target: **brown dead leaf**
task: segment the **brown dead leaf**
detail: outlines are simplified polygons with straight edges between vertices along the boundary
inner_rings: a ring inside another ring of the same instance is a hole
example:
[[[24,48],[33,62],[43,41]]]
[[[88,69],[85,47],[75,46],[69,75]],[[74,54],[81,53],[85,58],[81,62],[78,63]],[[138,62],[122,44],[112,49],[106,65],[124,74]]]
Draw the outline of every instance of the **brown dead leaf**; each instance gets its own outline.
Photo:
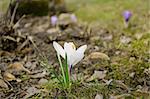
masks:
[[[6,51],[0,51],[0,56],[10,56],[14,54]]]
[[[10,73],[9,72],[5,72],[3,76],[5,80],[9,81],[16,80],[16,77]]]
[[[27,93],[23,98],[23,99],[27,99],[32,96],[40,92],[40,90],[34,87],[31,87],[27,89]]]
[[[93,59],[91,60],[99,59],[110,60],[109,56],[103,53],[99,52],[92,52],[90,55],[85,58],[85,60],[88,60]]]
[[[88,82],[96,79],[103,79],[106,75],[107,71],[94,71],[94,74],[88,79],[87,80]]]
[[[124,98],[132,95],[128,94],[122,94],[120,95],[115,96],[111,96],[110,95],[111,99],[126,99]]]
[[[30,52],[32,52],[33,49],[31,48],[25,48],[22,50],[21,51],[22,54],[26,54]]]
[[[8,89],[8,85],[1,79],[0,80],[0,87]]]
[[[24,67],[22,63],[18,62],[16,62],[14,63],[9,65],[8,68],[10,72],[10,70],[14,71],[12,70],[19,71],[24,71],[28,73],[30,73],[30,71]]]
[[[47,75],[46,71],[41,72],[43,73],[39,73],[29,76],[32,78],[36,78],[34,79],[38,78],[42,78],[46,76]]]
[[[121,81],[119,80],[117,80],[115,81],[117,85],[126,90],[129,92],[130,92],[130,88]]]
[[[150,96],[150,92],[148,91],[146,91],[142,89],[143,90],[138,89],[137,91],[136,89],[136,94],[140,95],[138,96],[142,96],[149,97]],[[146,98],[144,99],[148,99],[150,98]]]

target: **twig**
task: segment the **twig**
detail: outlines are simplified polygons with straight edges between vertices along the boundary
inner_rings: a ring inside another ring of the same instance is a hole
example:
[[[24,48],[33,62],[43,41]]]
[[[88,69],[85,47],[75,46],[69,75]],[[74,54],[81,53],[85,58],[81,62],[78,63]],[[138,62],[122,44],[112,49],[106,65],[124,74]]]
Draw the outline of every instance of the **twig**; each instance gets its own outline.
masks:
[[[29,41],[28,37],[27,40],[24,41],[22,45],[17,48],[18,51],[20,51]]]
[[[14,19],[16,14],[16,11],[18,7],[19,3],[17,2],[14,9],[11,19],[10,24],[10,26],[13,26]]]
[[[33,38],[34,37],[30,36],[28,38],[31,43],[32,43],[34,47],[42,58],[45,59],[46,58],[45,55],[43,55],[36,45],[33,40]]]
[[[13,29],[14,29],[18,27],[20,22],[21,21],[27,16],[25,15],[24,15],[14,24]]]
[[[17,42],[13,37],[9,36],[4,36],[1,38],[10,40],[16,42]]]

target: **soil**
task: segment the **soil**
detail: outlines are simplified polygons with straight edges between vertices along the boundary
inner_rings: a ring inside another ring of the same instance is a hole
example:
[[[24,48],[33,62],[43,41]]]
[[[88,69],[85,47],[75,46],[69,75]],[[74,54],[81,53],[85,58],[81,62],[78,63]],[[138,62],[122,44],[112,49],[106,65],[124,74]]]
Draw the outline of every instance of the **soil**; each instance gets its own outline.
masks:
[[[142,53],[137,53],[132,48],[131,50],[121,46],[124,45],[131,44],[134,38],[126,35],[119,30],[119,32],[116,36],[116,31],[105,27],[100,26],[96,26],[90,27],[89,25],[79,22],[75,23],[59,24],[56,26],[52,26],[50,23],[50,19],[48,16],[38,17],[33,17],[27,16],[22,19],[12,28],[6,27],[6,31],[3,27],[0,32],[1,35],[0,38],[0,88],[1,86],[0,97],[2,99],[10,99],[17,98],[15,99],[39,98],[43,98],[47,99],[49,97],[59,98],[60,97],[72,97],[79,98],[89,96],[89,98],[99,97],[101,95],[106,98],[111,97],[115,97],[112,99],[121,99],[118,97],[128,97],[131,99],[135,96],[136,97],[148,97],[150,89],[150,78],[149,61],[148,56],[141,57]],[[73,68],[73,75],[79,76],[82,80],[79,82],[72,85],[71,91],[67,93],[56,84],[52,74],[51,69],[55,70],[59,70],[59,66],[57,60],[56,53],[52,45],[53,41],[57,41],[59,44],[63,45],[64,42],[74,42],[77,47],[87,43],[88,47],[85,53],[85,58],[78,64]],[[121,43],[118,43],[120,39],[121,37]],[[141,70],[141,64],[143,67]],[[133,62],[136,61],[136,63]]]

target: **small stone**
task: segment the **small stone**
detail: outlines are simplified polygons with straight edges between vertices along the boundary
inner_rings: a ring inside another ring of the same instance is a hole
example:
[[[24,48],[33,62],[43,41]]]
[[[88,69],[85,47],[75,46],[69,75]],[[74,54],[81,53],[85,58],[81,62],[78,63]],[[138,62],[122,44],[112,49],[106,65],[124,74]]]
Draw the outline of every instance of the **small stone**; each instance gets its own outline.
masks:
[[[40,90],[34,87],[29,87],[26,92],[28,93],[23,97],[23,99],[27,99],[32,96],[38,93],[40,93]]]
[[[55,33],[55,34],[60,32],[61,31],[57,28],[51,28],[50,30],[49,28],[46,32],[49,34],[51,34]]]
[[[25,65],[25,67],[29,68],[33,65],[32,64],[31,62],[27,62]]]
[[[131,61],[135,61],[135,57],[130,57],[129,61],[130,60]]]
[[[123,44],[129,44],[127,43],[131,42],[131,38],[129,37],[123,36],[120,38],[120,42]]]
[[[141,85],[137,85],[136,88],[138,89],[142,89],[142,86]]]
[[[32,23],[27,23],[23,26],[26,28],[27,28],[31,27]]]
[[[110,85],[113,80],[114,79],[111,79],[106,81],[106,85]]]
[[[135,74],[135,72],[133,72],[128,75],[132,78],[133,78]]]
[[[101,39],[106,40],[108,40],[106,41],[112,40],[113,36],[112,35],[108,35],[106,36]]]
[[[100,37],[98,36],[94,36],[90,38],[91,43],[92,42],[95,42],[100,40]]]
[[[103,99],[103,95],[99,94],[98,93],[95,97],[95,99]]]
[[[43,78],[39,80],[38,84],[42,85],[48,82],[48,80]]]
[[[134,35],[137,40],[140,40],[142,38],[143,34],[142,33],[138,33]]]
[[[94,74],[88,79],[87,80],[88,82],[96,79],[103,79],[106,75],[107,71],[94,71]]]
[[[150,81],[147,81],[147,85],[150,86]]]
[[[92,52],[90,55],[85,58],[85,60],[90,60],[93,59],[91,60],[99,59],[110,60],[109,56],[103,53],[99,52]]]
[[[118,55],[122,52],[120,51],[116,51],[115,54]]]
[[[94,50],[97,51],[100,49],[98,46],[94,46]]]

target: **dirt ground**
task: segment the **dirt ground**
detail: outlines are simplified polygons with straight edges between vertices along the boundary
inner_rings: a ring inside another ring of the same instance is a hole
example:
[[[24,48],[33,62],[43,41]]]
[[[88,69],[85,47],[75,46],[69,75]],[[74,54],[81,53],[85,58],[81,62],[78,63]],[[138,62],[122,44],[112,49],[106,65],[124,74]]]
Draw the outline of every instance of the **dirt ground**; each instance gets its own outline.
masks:
[[[119,27],[116,24],[112,27],[101,24],[95,24],[89,25],[88,23],[79,21],[75,22],[64,18],[61,19],[56,26],[52,26],[50,20],[50,16],[42,16],[38,17],[24,16],[13,26],[13,28],[8,27],[6,23],[1,22],[0,35],[0,99],[39,99],[60,98],[91,99],[134,99],[150,99],[150,48],[149,50],[150,43],[150,34],[149,30],[148,25],[142,25],[135,22],[129,28]],[[84,59],[74,67],[72,72],[73,82],[70,90],[65,90],[61,88],[53,74],[53,70],[58,71],[57,73],[59,74],[59,65],[57,60],[56,53],[52,45],[53,41],[57,41],[58,43],[62,45],[66,42],[73,42],[78,47],[85,44],[89,47],[86,50]],[[66,13],[65,16],[70,16],[71,14]],[[143,16],[143,18],[147,18],[147,16]]]

